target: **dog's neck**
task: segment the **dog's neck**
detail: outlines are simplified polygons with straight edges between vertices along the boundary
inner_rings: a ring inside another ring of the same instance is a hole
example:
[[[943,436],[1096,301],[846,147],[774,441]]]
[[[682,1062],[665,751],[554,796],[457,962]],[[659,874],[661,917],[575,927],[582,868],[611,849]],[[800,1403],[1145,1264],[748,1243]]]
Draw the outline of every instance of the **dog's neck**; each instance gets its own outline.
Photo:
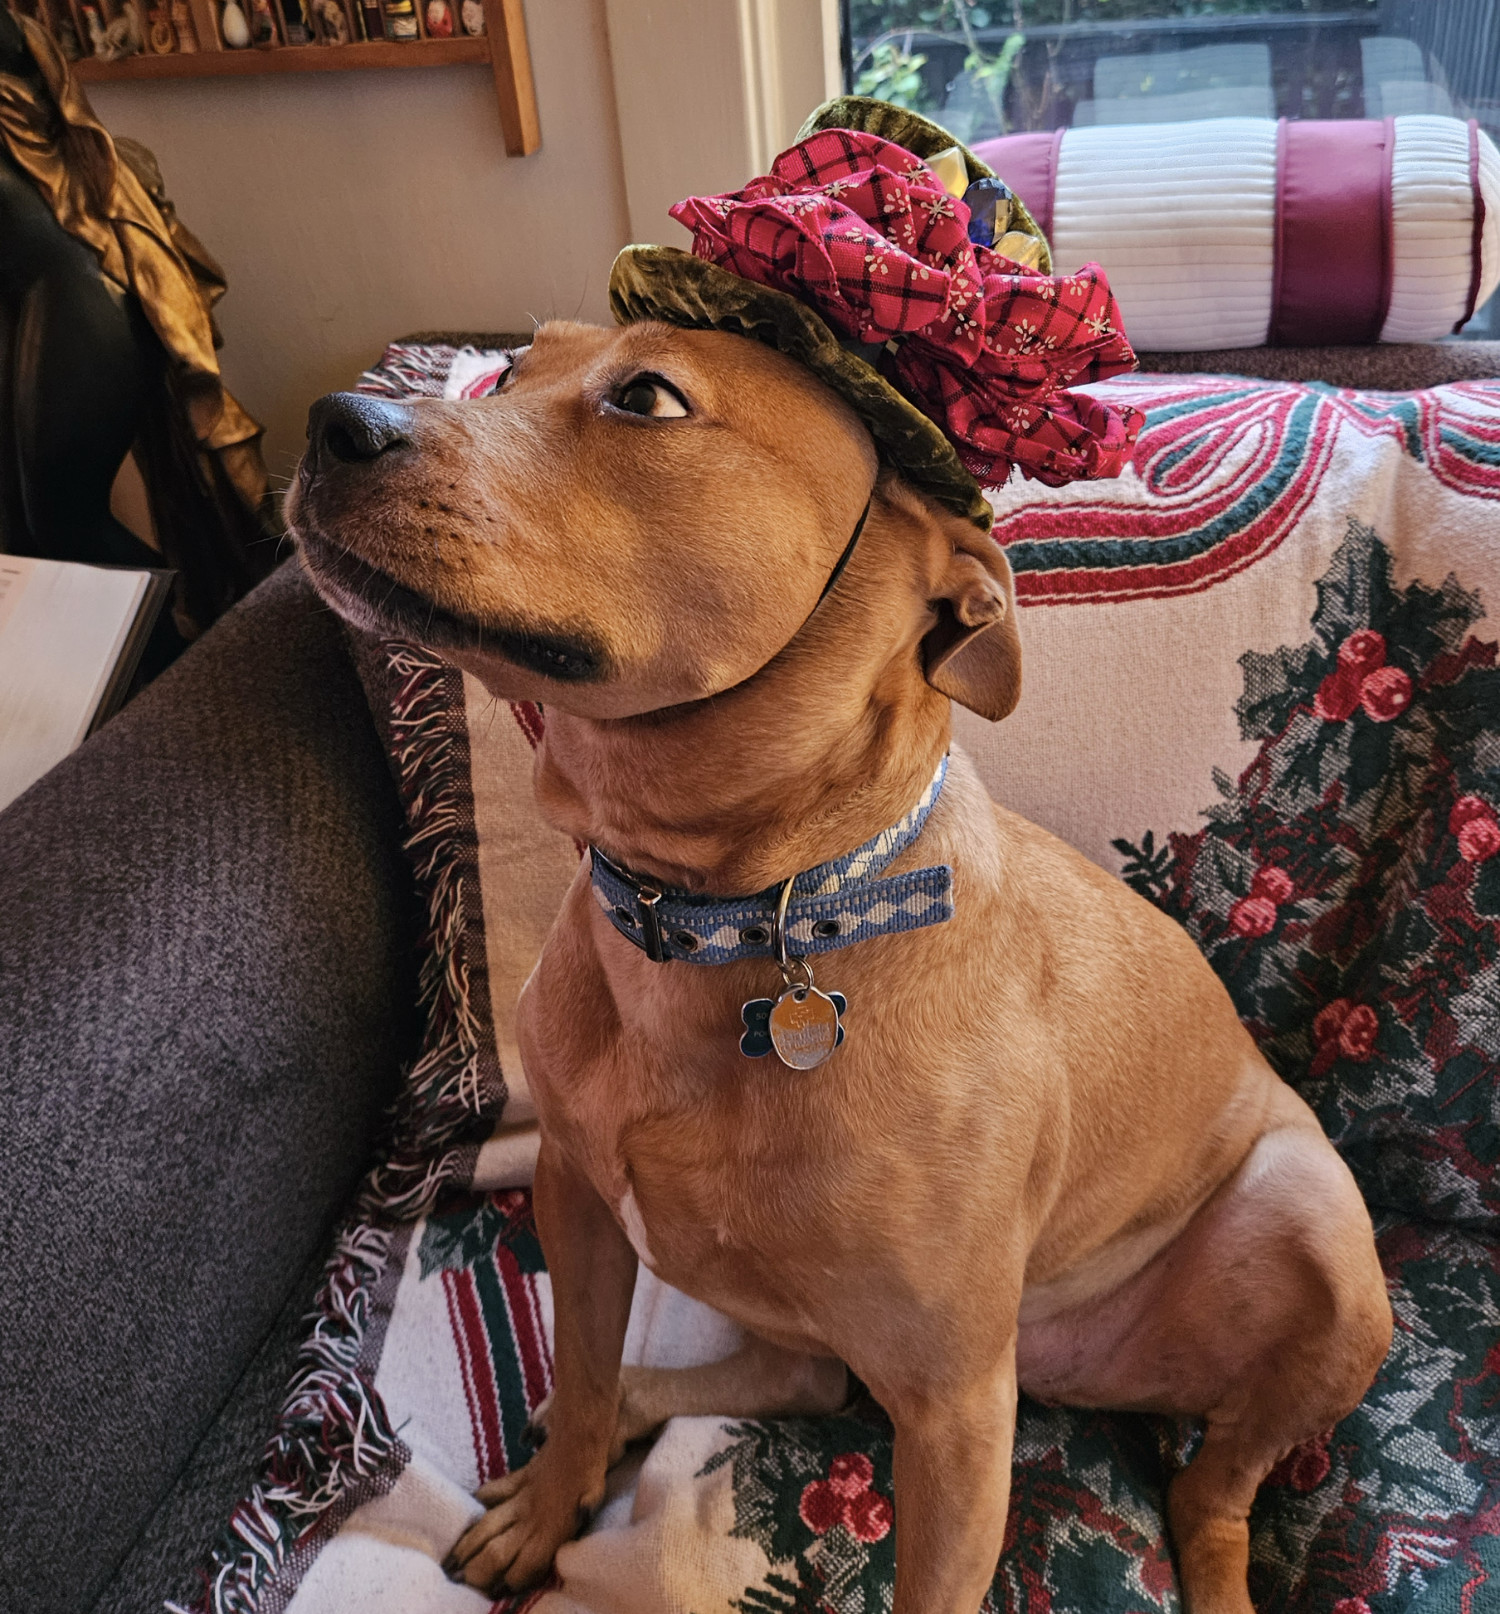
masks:
[[[555,825],[636,871],[681,889],[727,895],[754,892],[850,850],[899,820],[920,797],[950,739],[950,702],[924,682],[919,642],[931,619],[921,605],[922,591],[895,586],[894,570],[919,563],[900,548],[900,536],[872,524],[848,569],[794,642],[747,682],[719,696],[635,718],[600,721],[549,708],[535,774],[539,805]]]

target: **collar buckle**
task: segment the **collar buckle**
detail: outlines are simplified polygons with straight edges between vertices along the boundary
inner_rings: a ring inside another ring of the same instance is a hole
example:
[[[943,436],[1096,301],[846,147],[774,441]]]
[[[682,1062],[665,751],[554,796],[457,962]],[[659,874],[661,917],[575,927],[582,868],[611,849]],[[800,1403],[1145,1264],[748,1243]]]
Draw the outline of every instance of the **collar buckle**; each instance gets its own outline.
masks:
[[[636,899],[645,951],[649,960],[659,963],[668,961],[661,924],[656,910],[664,895],[660,889],[644,884],[636,888]]]

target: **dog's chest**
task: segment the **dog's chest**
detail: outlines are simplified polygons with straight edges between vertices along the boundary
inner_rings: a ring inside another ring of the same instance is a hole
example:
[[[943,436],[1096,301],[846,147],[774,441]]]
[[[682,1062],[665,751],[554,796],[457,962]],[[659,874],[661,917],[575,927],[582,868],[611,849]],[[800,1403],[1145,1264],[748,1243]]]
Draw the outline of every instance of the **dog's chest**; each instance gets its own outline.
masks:
[[[725,1091],[688,1102],[642,1103],[628,1112],[584,1104],[570,1116],[570,1131],[583,1149],[589,1175],[642,1263],[667,1283],[724,1312],[755,1333],[803,1348],[836,1348],[838,1341],[885,1326],[878,1315],[896,1305],[910,1281],[902,1259],[901,1200],[890,1195],[897,1164],[849,1121],[850,1107],[821,1090],[817,1073],[757,1073],[758,1092],[725,1083]],[[618,1092],[630,1066],[598,1072],[596,1092]]]
[[[731,1047],[721,1072],[710,1061],[690,1079],[655,1067],[650,1053],[633,1041],[611,1041],[586,1053],[579,1040],[562,1083],[545,1085],[543,1125],[584,1170],[643,1264],[667,1282],[738,1316],[749,1303],[763,1328],[776,1316],[800,1331],[805,1322],[808,1251],[830,1249],[845,1238],[851,1205],[861,1199],[851,1180],[865,1154],[834,1104],[818,1091],[818,1074],[749,1070]],[[826,1262],[821,1262],[820,1282],[827,1287]]]
[[[826,1343],[825,1313],[830,1287],[838,1282],[830,1270],[834,1212],[799,1174],[782,1170],[778,1194],[770,1171],[738,1161],[713,1170],[684,1170],[681,1159],[668,1159],[639,1141],[617,1158],[617,1180],[626,1184],[612,1207],[640,1262],[664,1281],[723,1312],[762,1335],[805,1347]]]

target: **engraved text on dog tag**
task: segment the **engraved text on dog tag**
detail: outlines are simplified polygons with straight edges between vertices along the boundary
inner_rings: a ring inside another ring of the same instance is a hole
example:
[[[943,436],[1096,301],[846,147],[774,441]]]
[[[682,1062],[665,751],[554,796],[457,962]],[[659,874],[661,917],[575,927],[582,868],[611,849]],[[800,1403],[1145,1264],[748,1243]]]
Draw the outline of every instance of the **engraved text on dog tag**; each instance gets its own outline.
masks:
[[[832,999],[811,986],[791,986],[779,996],[769,1014],[769,1032],[773,1047],[784,1064],[802,1070],[814,1068],[830,1056],[840,1041],[839,1007]]]

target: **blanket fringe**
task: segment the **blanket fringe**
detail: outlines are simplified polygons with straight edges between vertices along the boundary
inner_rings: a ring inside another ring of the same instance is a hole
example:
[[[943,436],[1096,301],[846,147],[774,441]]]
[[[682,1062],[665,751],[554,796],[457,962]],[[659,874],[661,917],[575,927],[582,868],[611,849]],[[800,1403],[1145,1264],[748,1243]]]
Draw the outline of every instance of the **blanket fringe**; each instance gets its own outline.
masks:
[[[425,1216],[448,1184],[467,1180],[473,1148],[462,1146],[480,1123],[497,1115],[506,1095],[484,1076],[481,1060],[489,1033],[487,996],[469,968],[469,897],[477,894],[468,747],[461,674],[417,645],[387,645],[387,665],[395,685],[392,714],[398,782],[411,830],[406,844],[428,908],[419,998],[427,1013],[423,1045],[390,1118],[391,1149],[367,1177],[338,1240],[315,1304],[313,1332],[300,1349],[297,1370],[264,1457],[262,1480],[238,1506],[213,1553],[203,1595],[190,1609],[167,1603],[173,1614],[265,1614],[270,1592],[293,1553],[355,1485],[404,1466],[409,1454],[397,1435],[362,1358],[373,1292],[390,1258],[394,1228]]]
[[[442,1189],[468,1171],[467,1159],[451,1151],[482,1118],[498,1115],[505,1092],[491,1093],[480,1062],[488,1035],[488,993],[475,991],[468,946],[471,902],[478,899],[474,822],[469,782],[470,759],[461,673],[419,646],[399,642],[388,647],[388,667],[397,687],[392,700],[392,727],[398,782],[411,828],[407,844],[418,880],[427,892],[429,920],[419,992],[427,1011],[427,1031],[422,1052],[405,1083],[396,1118],[396,1146],[370,1176],[365,1192],[371,1211],[403,1221],[415,1220],[430,1210]]]

